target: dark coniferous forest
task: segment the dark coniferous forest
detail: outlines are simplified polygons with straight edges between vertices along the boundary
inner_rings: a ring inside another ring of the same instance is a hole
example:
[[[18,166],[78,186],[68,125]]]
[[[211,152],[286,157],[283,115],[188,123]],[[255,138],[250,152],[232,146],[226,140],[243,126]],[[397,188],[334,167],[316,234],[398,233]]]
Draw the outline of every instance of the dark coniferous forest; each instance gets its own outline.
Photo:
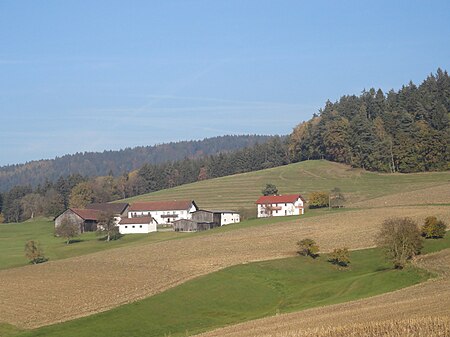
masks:
[[[421,85],[417,86],[411,82],[397,91],[391,90],[386,94],[379,90],[371,89],[358,96],[342,96],[338,102],[327,102],[324,108],[310,120],[297,126],[291,135],[290,146],[293,161],[322,158],[374,171],[391,172],[414,172],[448,170],[450,159],[449,147],[450,133],[449,121],[450,103],[450,79],[447,72],[438,69],[436,74],[430,74]]]

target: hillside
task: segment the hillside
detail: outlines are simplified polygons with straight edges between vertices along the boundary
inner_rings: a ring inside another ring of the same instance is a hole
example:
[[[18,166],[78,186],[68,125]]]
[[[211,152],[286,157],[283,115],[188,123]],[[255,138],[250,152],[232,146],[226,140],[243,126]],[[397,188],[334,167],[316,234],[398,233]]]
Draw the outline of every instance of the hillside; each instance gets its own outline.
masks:
[[[448,203],[450,199],[450,172],[439,172],[404,174],[387,174],[371,172],[324,160],[311,160],[274,168],[224,177],[202,181],[135,197],[125,200],[129,202],[140,201],[184,199],[194,199],[202,208],[239,210],[250,216],[254,216],[254,203],[261,194],[262,189],[266,183],[272,183],[277,186],[280,194],[295,193],[301,193],[306,197],[311,191],[329,191],[335,187],[339,187],[345,195],[347,207],[359,207],[368,206],[375,201],[385,206],[383,196],[392,195],[387,201],[389,206],[403,204],[433,204]],[[407,200],[403,195],[397,198],[394,194],[413,192],[422,189],[427,189],[422,197],[414,192]]]
[[[450,220],[448,198],[450,172],[443,172],[408,174],[385,174],[373,173],[326,161],[307,161],[281,167],[209,180],[141,196],[135,199],[144,200],[194,198],[202,208],[242,208],[250,212],[255,209],[254,202],[267,181],[277,185],[281,193],[297,192],[306,193],[313,190],[328,190],[338,185],[349,200],[346,208],[337,210],[311,210],[301,217],[274,218],[253,220],[200,233],[171,233],[170,237],[147,235],[142,241],[136,236],[130,236],[130,241],[118,241],[115,249],[104,248],[105,243],[82,237],[79,243],[65,246],[61,238],[59,245],[56,238],[42,240],[52,247],[49,251],[53,257],[61,259],[39,265],[0,270],[2,285],[0,290],[2,321],[21,327],[33,328],[97,313],[157,294],[197,277],[231,266],[256,261],[295,256],[297,239],[308,237],[316,240],[324,253],[342,245],[354,249],[372,247],[381,223],[385,218],[392,216],[408,216],[419,222],[429,215],[435,215],[447,222]],[[8,254],[23,254],[23,239],[34,239],[32,233],[22,232],[16,250],[7,245],[3,264],[8,265]],[[6,242],[13,242],[15,224],[7,225],[10,233],[0,238]],[[48,287],[47,279],[57,283],[59,287]],[[424,198],[423,191],[427,191],[431,198]],[[39,305],[39,312],[28,309]],[[395,197],[406,194],[409,199]],[[411,204],[397,206],[407,200]],[[383,199],[390,201],[389,205],[384,204]]]
[[[0,167],[0,192],[5,191],[16,185],[27,185],[36,186],[40,184],[44,184],[46,180],[54,181],[61,176],[67,176],[71,174],[79,174],[90,177],[107,175],[111,172],[116,176],[139,168],[146,163],[156,164],[165,162],[181,160],[185,158],[198,158],[204,156],[241,149],[259,143],[263,143],[268,140],[270,136],[249,135],[229,136],[206,138],[202,140],[176,142],[151,146],[143,146],[115,151],[93,152],[88,152],[65,155],[54,159],[34,161],[23,164],[11,165]]]

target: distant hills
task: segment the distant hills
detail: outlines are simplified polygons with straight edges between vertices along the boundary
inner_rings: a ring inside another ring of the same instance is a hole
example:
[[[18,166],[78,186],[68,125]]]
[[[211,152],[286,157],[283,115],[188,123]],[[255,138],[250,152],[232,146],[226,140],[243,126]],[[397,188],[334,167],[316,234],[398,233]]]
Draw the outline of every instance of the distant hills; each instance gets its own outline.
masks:
[[[55,181],[61,176],[67,176],[71,174],[79,174],[90,177],[112,174],[116,176],[141,168],[145,163],[156,164],[181,160],[185,158],[197,158],[220,153],[225,153],[255,145],[257,143],[265,143],[272,136],[260,135],[227,135],[199,140],[174,142],[151,146],[143,146],[115,151],[93,152],[78,153],[65,155],[54,159],[33,161],[23,164],[11,165],[0,167],[0,191],[5,191],[16,185],[27,185],[36,186],[47,181]]]

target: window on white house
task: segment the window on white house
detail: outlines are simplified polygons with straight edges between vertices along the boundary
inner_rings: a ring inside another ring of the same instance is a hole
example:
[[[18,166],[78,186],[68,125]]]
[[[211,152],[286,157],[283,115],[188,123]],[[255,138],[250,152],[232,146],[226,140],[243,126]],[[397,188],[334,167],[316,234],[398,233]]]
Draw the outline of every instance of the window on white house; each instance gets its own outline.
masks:
[[[132,228],[135,228],[135,225],[132,225]]]
[[[128,228],[128,226],[125,226],[125,228]]]
[[[142,228],[142,225],[138,226],[141,228]]]

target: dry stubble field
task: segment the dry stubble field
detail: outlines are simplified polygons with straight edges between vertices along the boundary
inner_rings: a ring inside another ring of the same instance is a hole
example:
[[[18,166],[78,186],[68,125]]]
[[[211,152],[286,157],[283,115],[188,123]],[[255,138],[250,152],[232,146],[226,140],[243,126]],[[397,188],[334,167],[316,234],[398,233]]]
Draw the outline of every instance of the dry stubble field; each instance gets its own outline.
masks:
[[[356,210],[303,219],[298,217],[295,221],[242,229],[211,235],[201,236],[140,246],[115,249],[88,255],[36,265],[0,271],[0,320],[21,327],[32,328],[72,319],[112,308],[116,306],[150,296],[193,278],[233,265],[253,261],[291,256],[295,254],[295,244],[298,239],[310,237],[316,240],[324,251],[343,246],[355,249],[373,246],[373,240],[383,219],[389,216],[410,216],[421,222],[426,215],[433,214],[450,221],[449,206],[426,206],[422,207],[393,207],[386,209]],[[448,290],[449,283],[435,284]]]
[[[389,293],[360,300],[287,314],[256,320],[198,335],[202,337],[299,337],[376,336],[450,336],[450,248],[446,250],[419,258],[416,262],[419,266],[432,270],[440,274],[440,278],[427,281],[421,284]]]

